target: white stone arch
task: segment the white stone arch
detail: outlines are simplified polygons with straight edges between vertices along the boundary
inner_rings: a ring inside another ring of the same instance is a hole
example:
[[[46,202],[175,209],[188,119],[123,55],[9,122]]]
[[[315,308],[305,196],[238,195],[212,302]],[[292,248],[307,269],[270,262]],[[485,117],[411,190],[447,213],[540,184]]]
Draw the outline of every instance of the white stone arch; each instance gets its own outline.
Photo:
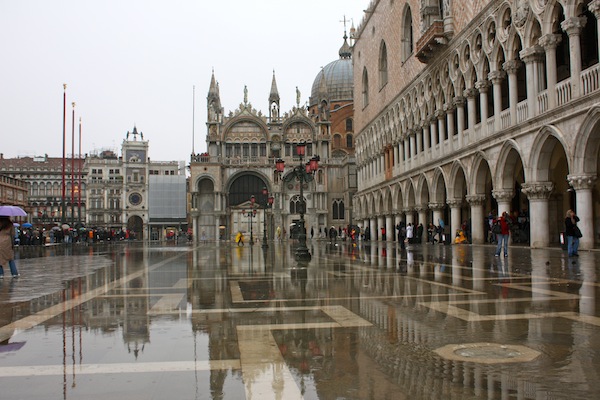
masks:
[[[575,145],[573,153],[573,160],[571,169],[571,173],[578,173],[598,175],[598,159],[600,152],[600,107],[595,106],[588,111],[583,122],[579,128],[576,136]]]
[[[549,0],[545,7],[542,15],[541,24],[543,34],[553,34],[556,30],[555,24],[558,17],[557,13],[560,12],[559,7],[563,12],[566,18],[567,12],[563,5],[560,1],[556,0]]]
[[[382,212],[389,214],[392,213],[393,209],[393,205],[391,189],[389,187],[385,187],[381,189],[381,198],[383,207]]]
[[[425,174],[419,174],[417,182],[416,191],[416,195],[415,200],[417,201],[417,205],[425,205],[429,204],[431,197],[431,193],[430,186]]]
[[[469,181],[471,184],[468,190],[468,195],[486,195],[487,174],[491,175],[492,183],[492,187],[494,186],[493,177],[489,160],[483,152],[476,152],[472,161]]]
[[[525,157],[517,142],[512,139],[505,141],[502,147],[497,158],[495,167],[496,173],[494,177],[494,190],[514,190],[514,182],[516,162],[518,161],[523,165],[525,177],[525,181],[527,181],[527,173],[526,166],[524,161]]]
[[[391,188],[393,200],[394,208],[395,212],[396,211],[402,210],[404,207],[404,201],[403,197],[402,185],[398,182],[394,184],[393,184]]]
[[[444,203],[448,197],[447,190],[447,179],[442,168],[438,166],[433,172],[431,187],[432,189],[430,193],[430,201],[436,203]]]
[[[482,26],[483,44],[483,49],[486,54],[490,55],[495,47],[500,42],[497,38],[496,32],[497,28],[496,22],[493,18],[489,18],[483,22]]]
[[[415,188],[413,180],[409,178],[404,183],[405,190],[403,191],[406,193],[405,200],[405,207],[408,208],[414,208],[416,205],[416,197]]]
[[[572,158],[571,154],[573,154],[571,147],[561,131],[556,126],[546,125],[539,130],[534,139],[531,148],[529,159],[526,165],[526,172],[533,182],[546,182],[550,180],[550,167],[552,154],[557,143],[562,146],[567,158],[567,170],[572,171]]]
[[[463,164],[461,160],[455,160],[452,164],[449,175],[449,182],[447,186],[448,191],[447,196],[450,199],[461,199],[468,193],[467,174],[467,168]]]
[[[537,45],[539,39],[543,34],[543,30],[541,25],[541,21],[539,20],[537,15],[533,15],[535,16],[529,18],[526,24],[523,28],[523,34],[524,38],[523,42],[523,48],[528,48],[532,46]]]

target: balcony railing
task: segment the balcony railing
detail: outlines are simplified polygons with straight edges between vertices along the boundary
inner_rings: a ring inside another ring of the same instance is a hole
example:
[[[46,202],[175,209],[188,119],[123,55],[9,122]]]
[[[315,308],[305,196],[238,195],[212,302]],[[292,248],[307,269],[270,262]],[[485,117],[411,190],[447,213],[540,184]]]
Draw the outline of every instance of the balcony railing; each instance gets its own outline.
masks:
[[[416,43],[416,56],[422,63],[427,63],[428,61],[434,53],[447,44],[447,39],[444,34],[444,25],[443,21],[434,21],[423,34]]]

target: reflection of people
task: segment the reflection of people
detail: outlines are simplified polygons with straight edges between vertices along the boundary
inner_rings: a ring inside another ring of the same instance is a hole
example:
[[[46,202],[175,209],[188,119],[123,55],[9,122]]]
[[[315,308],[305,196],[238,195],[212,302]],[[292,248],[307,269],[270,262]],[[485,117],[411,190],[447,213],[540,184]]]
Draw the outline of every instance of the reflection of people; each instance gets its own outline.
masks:
[[[14,255],[13,244],[15,235],[14,232],[14,226],[9,217],[4,216],[0,216],[0,278],[4,278],[4,266],[9,265],[13,277],[17,277],[19,276],[14,259]]]
[[[203,230],[202,229],[201,236],[201,240],[203,243],[206,242],[207,238],[206,236],[206,232]]]
[[[574,211],[570,209],[567,211],[565,221],[565,234],[567,238],[568,250],[568,256],[573,257],[578,257],[578,253],[579,241],[580,234],[575,234],[580,231],[576,224],[580,219],[576,215]]]

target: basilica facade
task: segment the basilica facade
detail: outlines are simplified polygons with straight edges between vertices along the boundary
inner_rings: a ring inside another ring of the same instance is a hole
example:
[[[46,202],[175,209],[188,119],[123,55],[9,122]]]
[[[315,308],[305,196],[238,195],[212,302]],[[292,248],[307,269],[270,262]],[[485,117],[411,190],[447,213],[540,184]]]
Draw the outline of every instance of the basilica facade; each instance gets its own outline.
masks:
[[[353,81],[351,50],[345,35],[338,59],[326,65],[315,77],[308,103],[303,102],[301,93],[297,88],[295,106],[285,113],[280,107],[280,97],[274,72],[270,92],[265,87],[265,103],[268,107],[268,112],[257,111],[248,100],[248,89],[244,88],[242,101],[237,109],[226,114],[221,104],[219,87],[213,71],[207,98],[207,152],[200,154],[192,154],[190,166],[190,215],[194,238],[230,240],[240,231],[255,240],[292,237],[303,211],[307,236],[315,238],[324,234],[330,226],[345,227],[352,223],[352,199],[357,186],[354,156]],[[319,166],[309,182],[289,178],[294,168],[318,156]],[[299,143],[306,144],[306,156],[301,160],[295,150]],[[283,173],[276,170],[276,160],[282,160],[286,163]],[[268,201],[269,196],[273,198],[272,206]]]
[[[487,216],[507,212],[514,216],[519,227],[512,239],[537,248],[558,244],[563,230],[566,210],[574,209],[580,219],[581,248],[592,248],[600,243],[600,198],[598,181],[600,140],[600,67],[598,63],[600,0],[486,0],[468,1],[446,0],[373,0],[369,4],[364,17],[354,34],[353,58],[354,62],[356,151],[359,184],[354,201],[354,218],[376,235],[384,227],[390,233],[399,222],[426,225],[443,221],[449,235],[467,225],[473,243],[486,242]]]

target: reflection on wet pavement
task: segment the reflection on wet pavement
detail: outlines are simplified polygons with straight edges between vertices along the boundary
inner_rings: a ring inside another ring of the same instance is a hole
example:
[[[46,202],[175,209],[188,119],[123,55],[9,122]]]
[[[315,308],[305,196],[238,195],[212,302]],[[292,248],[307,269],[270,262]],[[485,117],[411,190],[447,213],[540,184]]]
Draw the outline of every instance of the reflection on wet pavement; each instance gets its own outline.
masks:
[[[600,398],[600,314],[597,271],[600,252],[588,252],[573,260],[557,249],[511,248],[509,258],[495,258],[493,247],[426,245],[401,250],[392,243],[358,243],[314,241],[309,245],[313,258],[307,266],[294,262],[294,243],[271,243],[267,250],[258,246],[234,247],[227,244],[177,245],[126,243],[107,245],[20,249],[19,269],[23,277],[0,281],[0,382],[3,399],[152,399],[175,398],[218,399],[585,399]]]

